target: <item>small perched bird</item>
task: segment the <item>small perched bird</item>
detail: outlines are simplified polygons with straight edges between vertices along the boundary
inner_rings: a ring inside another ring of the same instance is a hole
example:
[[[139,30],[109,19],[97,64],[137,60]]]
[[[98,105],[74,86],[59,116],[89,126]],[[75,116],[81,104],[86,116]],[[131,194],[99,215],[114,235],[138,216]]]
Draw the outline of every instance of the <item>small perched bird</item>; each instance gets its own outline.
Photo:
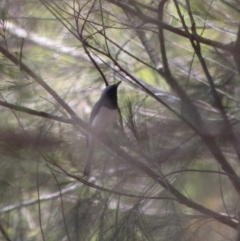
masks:
[[[97,101],[93,107],[90,117],[90,125],[95,128],[95,129],[98,133],[99,134],[103,133],[107,128],[111,126],[112,122],[116,119],[118,109],[117,92],[118,87],[121,82],[121,81],[117,83],[112,85],[107,86],[102,92],[100,99]],[[92,158],[93,156],[96,139],[93,135],[89,133],[88,136],[88,140],[87,142],[88,146],[88,150],[84,171],[84,175],[86,176],[90,176]]]

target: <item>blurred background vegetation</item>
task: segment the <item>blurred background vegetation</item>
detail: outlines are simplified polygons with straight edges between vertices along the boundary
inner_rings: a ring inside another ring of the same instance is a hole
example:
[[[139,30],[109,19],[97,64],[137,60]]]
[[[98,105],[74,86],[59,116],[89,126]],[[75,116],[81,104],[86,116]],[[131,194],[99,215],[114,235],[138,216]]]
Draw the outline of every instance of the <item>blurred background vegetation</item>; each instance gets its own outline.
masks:
[[[0,0],[0,186],[0,240],[98,241],[205,240],[240,240],[238,229],[238,219],[240,187],[239,89],[240,57],[240,4],[238,0],[215,0],[209,1],[183,0],[20,0]],[[87,149],[86,145],[87,123],[93,105],[99,97],[104,86],[121,81],[118,97],[120,110],[119,117],[107,133],[110,139],[100,141],[95,151],[91,177],[87,178],[82,175]]]

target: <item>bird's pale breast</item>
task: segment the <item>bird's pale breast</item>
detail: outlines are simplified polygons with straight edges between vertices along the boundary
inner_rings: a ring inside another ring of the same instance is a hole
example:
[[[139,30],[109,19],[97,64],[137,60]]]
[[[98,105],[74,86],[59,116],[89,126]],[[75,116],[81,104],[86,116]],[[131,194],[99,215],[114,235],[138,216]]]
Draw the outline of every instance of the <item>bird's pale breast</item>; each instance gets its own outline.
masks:
[[[97,115],[96,116],[93,120],[91,125],[97,129],[97,131],[102,132],[104,132],[107,128],[111,126],[112,122],[116,119],[117,113],[117,109],[113,110],[114,109],[110,109],[104,106],[100,108]]]

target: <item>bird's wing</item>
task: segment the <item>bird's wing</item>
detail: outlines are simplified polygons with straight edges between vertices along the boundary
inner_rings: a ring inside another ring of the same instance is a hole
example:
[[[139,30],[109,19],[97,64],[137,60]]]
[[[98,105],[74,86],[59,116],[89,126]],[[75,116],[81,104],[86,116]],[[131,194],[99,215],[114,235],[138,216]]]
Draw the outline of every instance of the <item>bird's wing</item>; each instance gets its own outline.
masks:
[[[101,106],[101,104],[100,100],[96,102],[92,109],[92,111],[90,117],[89,124],[93,124],[92,123],[94,119],[98,113],[99,110]]]
[[[100,100],[96,102],[92,109],[92,111],[90,116],[89,123],[91,125],[94,119],[98,113],[99,110],[101,106]],[[89,146],[89,133],[87,136],[86,145]]]

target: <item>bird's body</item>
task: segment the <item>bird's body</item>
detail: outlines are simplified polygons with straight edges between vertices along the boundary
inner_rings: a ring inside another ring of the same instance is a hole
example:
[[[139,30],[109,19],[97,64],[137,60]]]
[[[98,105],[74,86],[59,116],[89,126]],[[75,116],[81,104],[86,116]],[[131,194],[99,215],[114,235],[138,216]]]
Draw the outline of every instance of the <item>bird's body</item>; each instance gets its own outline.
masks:
[[[90,117],[90,123],[92,127],[94,127],[98,134],[104,133],[107,129],[107,128],[111,126],[112,122],[116,119],[118,107],[117,96],[117,91],[118,85],[122,82],[118,82],[117,84],[107,86],[102,92],[100,99],[96,102],[92,110]],[[91,168],[91,164],[93,156],[96,139],[93,135],[89,133],[88,136],[88,150],[84,171],[84,175],[89,176],[90,174]]]

